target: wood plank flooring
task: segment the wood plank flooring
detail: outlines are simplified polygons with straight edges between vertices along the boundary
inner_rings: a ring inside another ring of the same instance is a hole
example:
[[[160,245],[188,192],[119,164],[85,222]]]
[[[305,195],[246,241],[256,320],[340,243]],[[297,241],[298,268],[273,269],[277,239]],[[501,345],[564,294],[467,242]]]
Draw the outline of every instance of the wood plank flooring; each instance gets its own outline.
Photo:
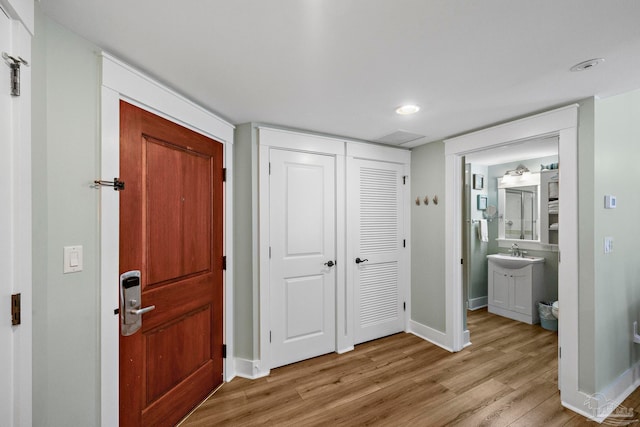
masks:
[[[490,314],[485,310],[469,312],[468,322],[473,344],[459,353],[451,353],[410,334],[403,333],[359,345],[351,352],[342,355],[330,354],[273,370],[269,377],[253,380],[237,378],[224,385],[182,423],[181,427],[274,425],[281,426],[316,426],[329,425],[352,426],[370,425],[383,426],[438,426],[445,425],[478,426],[593,426],[598,425],[561,406],[557,383],[557,333]],[[622,404],[635,409],[640,406],[640,392],[636,392]]]

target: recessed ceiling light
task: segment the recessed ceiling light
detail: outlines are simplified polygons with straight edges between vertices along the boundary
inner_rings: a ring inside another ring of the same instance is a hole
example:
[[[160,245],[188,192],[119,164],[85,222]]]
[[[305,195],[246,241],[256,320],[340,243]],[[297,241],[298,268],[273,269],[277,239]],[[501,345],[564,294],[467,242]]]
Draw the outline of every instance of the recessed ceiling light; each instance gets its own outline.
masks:
[[[409,105],[404,105],[399,107],[396,109],[396,113],[402,115],[408,115],[416,113],[421,109],[418,105],[414,105],[408,104]]]
[[[603,58],[597,58],[595,59],[591,59],[577,64],[570,68],[570,71],[575,72],[580,71],[584,71],[594,67],[601,63],[605,61]]]

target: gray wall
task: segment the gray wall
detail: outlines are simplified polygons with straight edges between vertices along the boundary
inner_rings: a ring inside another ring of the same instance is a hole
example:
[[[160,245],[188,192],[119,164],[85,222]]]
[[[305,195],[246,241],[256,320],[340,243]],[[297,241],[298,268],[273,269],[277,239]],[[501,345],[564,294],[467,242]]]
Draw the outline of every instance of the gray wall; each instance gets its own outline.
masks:
[[[640,200],[635,174],[640,156],[640,90],[595,102],[594,198],[594,227],[592,232],[595,242],[595,282],[594,297],[595,331],[595,387],[599,392],[640,359],[640,346],[631,341],[632,322],[640,319],[640,269],[638,243],[640,232]],[[618,204],[616,209],[604,209],[604,198],[606,194],[616,195]],[[610,254],[604,254],[603,243],[605,236],[612,236],[614,240],[614,251]]]
[[[33,116],[33,276],[33,423],[37,426],[96,426],[99,421],[99,316],[98,190],[90,188],[93,179],[99,177],[98,107],[99,71],[96,48],[40,14],[36,3],[36,34],[33,40]],[[62,274],[63,245],[82,245],[84,250],[84,268],[81,273]]]
[[[445,254],[443,249],[445,241],[445,197],[444,142],[439,141],[412,149],[411,162],[411,232],[412,240],[411,295],[411,319],[421,324],[445,333],[446,318],[445,295]],[[428,206],[414,204],[415,197],[420,196],[422,200],[426,194],[432,200],[435,194],[440,199],[437,206],[431,201]]]
[[[236,127],[234,138],[234,292],[234,334],[235,356],[249,360],[258,359],[259,341],[259,260],[257,242],[253,237],[258,235],[258,158],[257,131],[254,124],[248,123]]]
[[[579,110],[578,143],[578,186],[579,190],[578,229],[579,239],[578,243],[579,271],[578,278],[579,320],[578,325],[579,345],[579,388],[588,393],[594,393],[596,389],[595,380],[595,324],[596,320],[594,312],[595,265],[594,214],[595,210],[594,191],[595,176],[594,171],[594,145],[595,101],[591,98],[581,102]]]

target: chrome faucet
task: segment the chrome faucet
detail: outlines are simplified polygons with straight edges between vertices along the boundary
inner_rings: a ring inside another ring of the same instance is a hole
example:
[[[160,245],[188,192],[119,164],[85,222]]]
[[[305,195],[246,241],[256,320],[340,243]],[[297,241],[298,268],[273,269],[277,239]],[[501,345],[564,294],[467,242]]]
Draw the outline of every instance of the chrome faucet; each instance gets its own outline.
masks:
[[[518,245],[515,242],[514,244],[512,244],[511,248],[509,251],[513,257],[519,257],[521,256],[521,252]]]

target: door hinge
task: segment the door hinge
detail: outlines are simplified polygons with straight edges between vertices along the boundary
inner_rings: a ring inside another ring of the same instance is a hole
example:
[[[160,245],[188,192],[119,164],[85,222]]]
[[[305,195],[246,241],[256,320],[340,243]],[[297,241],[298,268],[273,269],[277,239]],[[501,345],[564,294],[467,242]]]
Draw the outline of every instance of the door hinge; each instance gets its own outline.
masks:
[[[406,239],[403,239],[403,248],[406,248]]]
[[[225,182],[226,182],[227,178],[227,170],[228,169],[224,168],[222,170],[222,181]]]
[[[11,294],[11,307],[12,325],[21,325],[21,294],[20,293],[16,294]]]
[[[10,87],[12,96],[20,96],[20,69],[21,65],[29,66],[29,63],[21,57],[19,55],[17,58],[10,55],[5,52],[2,53],[2,58],[9,62],[8,64],[10,68]]]
[[[269,175],[271,175],[271,164],[269,161]]]
[[[403,302],[403,311],[406,311],[406,302]]]
[[[558,350],[558,358],[561,359],[561,347],[559,347]]]
[[[461,261],[460,264],[463,265],[464,263],[464,261],[461,257]]]
[[[226,344],[223,344],[222,349],[222,358],[227,358],[227,348]]]
[[[271,259],[271,247],[269,247],[269,259]]]
[[[223,256],[222,261],[222,269],[225,270],[227,269],[227,257],[225,256]]]
[[[402,179],[403,177],[403,185],[406,185],[406,180],[407,176],[403,176]]]
[[[269,331],[269,341],[271,344],[272,340],[272,333],[273,332]]]

